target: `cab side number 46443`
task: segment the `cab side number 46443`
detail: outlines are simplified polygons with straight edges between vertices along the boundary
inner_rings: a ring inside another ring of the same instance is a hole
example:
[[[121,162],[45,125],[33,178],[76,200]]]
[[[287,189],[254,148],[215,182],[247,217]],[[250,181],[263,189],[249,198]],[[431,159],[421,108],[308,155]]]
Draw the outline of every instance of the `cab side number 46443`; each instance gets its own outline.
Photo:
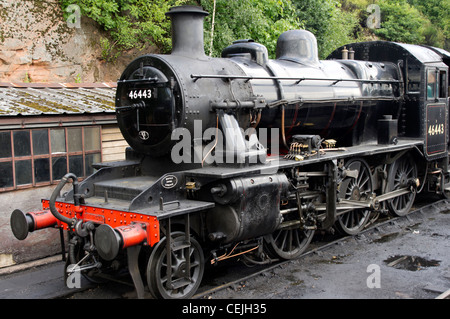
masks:
[[[432,136],[435,135],[444,134],[444,124],[438,124],[434,125],[430,125],[428,131],[428,135]]]

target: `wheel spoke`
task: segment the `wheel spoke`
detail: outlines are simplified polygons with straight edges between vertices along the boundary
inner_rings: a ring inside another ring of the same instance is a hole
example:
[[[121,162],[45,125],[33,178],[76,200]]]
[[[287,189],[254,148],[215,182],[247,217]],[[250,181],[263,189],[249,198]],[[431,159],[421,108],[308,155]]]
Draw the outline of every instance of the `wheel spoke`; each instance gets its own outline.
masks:
[[[281,250],[284,250],[285,244],[286,246],[286,242],[287,236],[289,231],[287,229],[286,231],[282,231],[283,233],[283,237],[282,242],[280,246]]]
[[[394,197],[393,204],[394,202],[394,207],[397,209],[399,209],[399,203],[400,197],[396,197],[395,199]]]
[[[346,213],[348,214],[343,215],[342,219],[343,218],[345,219],[343,223],[344,225],[348,226],[349,223],[350,213]]]
[[[296,245],[294,246],[299,247],[301,246],[301,244],[299,234],[300,230],[296,230],[295,232],[294,230],[295,243]]]
[[[412,167],[404,174],[409,177],[409,176],[413,176],[411,174],[414,168]]]
[[[350,224],[348,224],[349,228],[353,228],[354,226],[355,220],[354,222],[355,218],[355,212],[353,209],[350,213],[349,211],[350,219]]]
[[[282,233],[282,231],[279,231],[276,233],[276,237],[274,239],[275,243],[276,241],[277,243],[280,236]]]
[[[367,176],[363,182],[359,184],[360,189],[364,189],[363,188],[368,182],[370,178],[370,176]]]
[[[288,246],[288,251],[292,251],[293,249],[293,230],[291,230],[289,231]]]
[[[409,196],[405,195],[403,196],[402,197],[402,208],[405,208],[406,207],[408,202]]]
[[[364,169],[361,169],[358,175],[357,183],[355,184],[360,185],[361,185],[361,181],[364,175]],[[358,166],[361,167],[361,165]]]

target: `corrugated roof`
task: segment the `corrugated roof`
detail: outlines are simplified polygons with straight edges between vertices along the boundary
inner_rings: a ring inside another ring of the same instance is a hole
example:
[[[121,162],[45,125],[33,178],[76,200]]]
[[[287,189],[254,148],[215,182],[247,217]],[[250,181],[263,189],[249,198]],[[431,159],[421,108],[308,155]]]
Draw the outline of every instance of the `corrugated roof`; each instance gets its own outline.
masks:
[[[67,114],[114,113],[115,105],[115,101],[116,83],[83,83],[79,84],[69,83],[10,83],[0,82],[0,116],[17,116]]]

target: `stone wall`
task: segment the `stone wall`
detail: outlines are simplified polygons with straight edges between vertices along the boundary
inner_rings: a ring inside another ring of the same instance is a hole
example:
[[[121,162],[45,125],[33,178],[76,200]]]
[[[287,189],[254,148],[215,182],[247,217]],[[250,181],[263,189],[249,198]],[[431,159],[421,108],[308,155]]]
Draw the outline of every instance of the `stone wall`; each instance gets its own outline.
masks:
[[[30,0],[26,1],[8,0],[0,0],[0,82],[93,82],[116,81],[125,67],[134,57],[133,52],[124,52],[120,58],[113,63],[101,60],[102,52],[99,39],[108,36],[97,23],[86,17],[81,16],[80,28],[72,27],[64,20],[63,13],[58,0]]]

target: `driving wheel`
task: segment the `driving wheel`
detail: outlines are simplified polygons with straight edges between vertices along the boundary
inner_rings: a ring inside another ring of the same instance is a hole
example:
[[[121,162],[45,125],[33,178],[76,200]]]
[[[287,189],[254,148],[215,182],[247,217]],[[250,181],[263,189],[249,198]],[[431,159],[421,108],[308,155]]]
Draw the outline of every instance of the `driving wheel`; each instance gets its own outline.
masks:
[[[407,187],[411,188],[410,192],[406,194],[398,196],[388,201],[387,202],[388,209],[393,215],[402,216],[408,214],[414,202],[416,194],[416,188],[411,186],[412,182],[417,179],[418,173],[416,164],[411,156],[407,154],[398,159],[389,167],[387,189],[388,192]]]
[[[370,168],[366,161],[362,159],[351,159],[346,164],[347,170],[353,171],[357,171],[357,177],[346,177],[342,182],[340,186],[340,196],[346,199],[357,201],[364,201],[368,199],[373,192],[373,186]],[[357,209],[354,209],[339,216],[336,222],[336,228],[341,232],[350,235],[354,235],[363,230],[370,217],[370,210],[365,208],[361,208]]]

